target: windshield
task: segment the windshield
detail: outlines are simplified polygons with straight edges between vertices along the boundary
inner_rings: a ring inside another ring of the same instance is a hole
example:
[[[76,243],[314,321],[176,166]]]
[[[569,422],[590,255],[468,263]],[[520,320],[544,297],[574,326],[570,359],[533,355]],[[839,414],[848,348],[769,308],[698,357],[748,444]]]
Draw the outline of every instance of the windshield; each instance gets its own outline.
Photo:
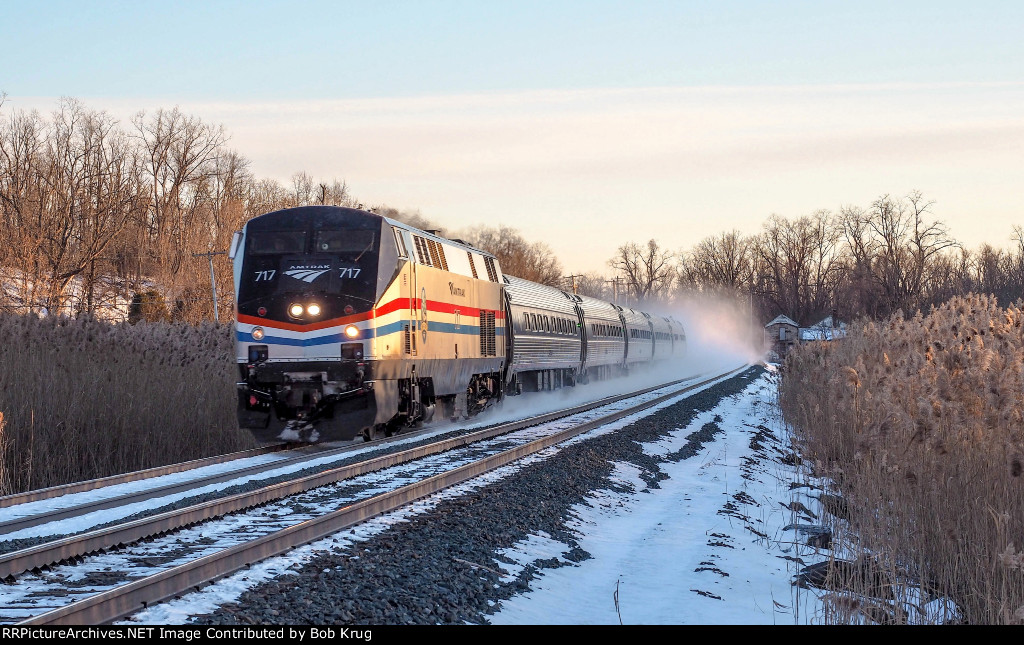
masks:
[[[249,253],[253,255],[286,254],[301,254],[305,252],[306,240],[306,231],[256,231],[249,234]]]
[[[373,248],[375,241],[375,231],[369,230],[352,230],[342,231],[320,230],[315,233],[314,252],[319,253],[360,253]]]
[[[300,322],[316,322],[342,316],[352,311],[364,311],[375,302],[378,256],[377,240],[380,230],[357,229],[331,230],[313,228],[304,230],[278,231],[249,231],[246,256],[240,276],[238,296],[239,314],[288,321],[287,307],[298,299],[318,296],[322,313],[316,320],[304,319]],[[258,314],[261,307],[267,313]]]

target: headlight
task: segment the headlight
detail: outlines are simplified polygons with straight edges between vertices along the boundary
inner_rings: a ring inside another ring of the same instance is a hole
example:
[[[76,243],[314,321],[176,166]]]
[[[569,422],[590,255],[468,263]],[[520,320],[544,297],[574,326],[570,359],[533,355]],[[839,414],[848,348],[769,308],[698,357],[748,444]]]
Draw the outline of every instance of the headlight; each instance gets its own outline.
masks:
[[[288,312],[290,316],[294,318],[298,318],[302,315],[304,310],[302,305],[298,304],[293,304],[289,306]]]
[[[259,326],[252,328],[251,335],[254,340],[259,341],[263,339],[265,334],[263,328]]]
[[[307,306],[306,311],[310,316],[319,316],[321,312],[321,307],[317,304],[314,303]]]
[[[345,328],[344,332],[347,337],[353,339],[359,336],[359,329],[354,325],[350,325]]]

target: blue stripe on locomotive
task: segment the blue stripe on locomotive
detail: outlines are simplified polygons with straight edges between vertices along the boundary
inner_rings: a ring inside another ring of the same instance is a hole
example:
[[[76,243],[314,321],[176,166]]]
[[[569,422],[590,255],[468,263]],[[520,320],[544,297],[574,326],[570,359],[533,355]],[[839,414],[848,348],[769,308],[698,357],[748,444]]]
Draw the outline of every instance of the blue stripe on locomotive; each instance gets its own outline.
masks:
[[[239,342],[271,344],[308,347],[348,341],[363,340],[376,337],[381,337],[404,331],[405,322],[395,322],[375,328],[360,329],[360,334],[355,338],[348,338],[343,333],[333,334],[306,339],[290,338],[267,335],[260,341],[254,340],[250,332],[237,331],[236,335]],[[457,327],[454,323],[432,322],[428,320],[427,327],[428,333],[448,333],[479,336],[479,326],[474,326],[462,324]],[[495,335],[499,337],[504,335],[504,327],[495,327]]]

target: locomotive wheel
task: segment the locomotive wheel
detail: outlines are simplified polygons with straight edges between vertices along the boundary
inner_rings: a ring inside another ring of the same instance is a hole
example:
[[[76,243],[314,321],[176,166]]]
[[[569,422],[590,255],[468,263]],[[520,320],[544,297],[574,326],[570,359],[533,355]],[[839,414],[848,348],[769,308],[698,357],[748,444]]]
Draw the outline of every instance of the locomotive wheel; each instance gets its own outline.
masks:
[[[390,437],[398,433],[401,428],[401,422],[393,420],[379,425],[379,431],[383,433],[385,437]]]

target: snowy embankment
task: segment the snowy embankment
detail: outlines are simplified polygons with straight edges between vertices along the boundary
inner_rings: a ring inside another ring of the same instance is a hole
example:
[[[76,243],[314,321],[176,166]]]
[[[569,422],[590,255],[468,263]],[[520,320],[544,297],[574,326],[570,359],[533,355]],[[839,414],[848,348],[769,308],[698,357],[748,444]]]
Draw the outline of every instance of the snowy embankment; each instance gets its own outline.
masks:
[[[824,553],[807,545],[803,534],[811,517],[800,514],[802,496],[789,486],[800,479],[774,402],[775,374],[768,371],[737,395],[726,397],[710,410],[700,412],[687,425],[643,446],[644,453],[660,460],[657,484],[642,469],[629,462],[616,463],[613,479],[620,487],[595,491],[584,504],[575,506],[568,527],[579,536],[578,547],[593,556],[574,567],[547,571],[532,584],[532,591],[505,601],[492,623],[722,624],[807,622],[821,616],[816,596],[791,584],[801,566],[823,559]],[[505,553],[523,563],[542,549],[556,554],[559,544],[533,537]]]
[[[815,522],[803,507],[815,504],[789,483],[800,480],[775,403],[775,373],[755,367],[740,376],[603,427],[538,456],[427,499],[399,513],[387,515],[242,572],[201,591],[135,615],[137,622],[266,623],[532,623],[788,624],[820,621],[822,605],[815,594],[791,585],[801,566],[826,559],[828,552],[807,546],[806,526]]]

